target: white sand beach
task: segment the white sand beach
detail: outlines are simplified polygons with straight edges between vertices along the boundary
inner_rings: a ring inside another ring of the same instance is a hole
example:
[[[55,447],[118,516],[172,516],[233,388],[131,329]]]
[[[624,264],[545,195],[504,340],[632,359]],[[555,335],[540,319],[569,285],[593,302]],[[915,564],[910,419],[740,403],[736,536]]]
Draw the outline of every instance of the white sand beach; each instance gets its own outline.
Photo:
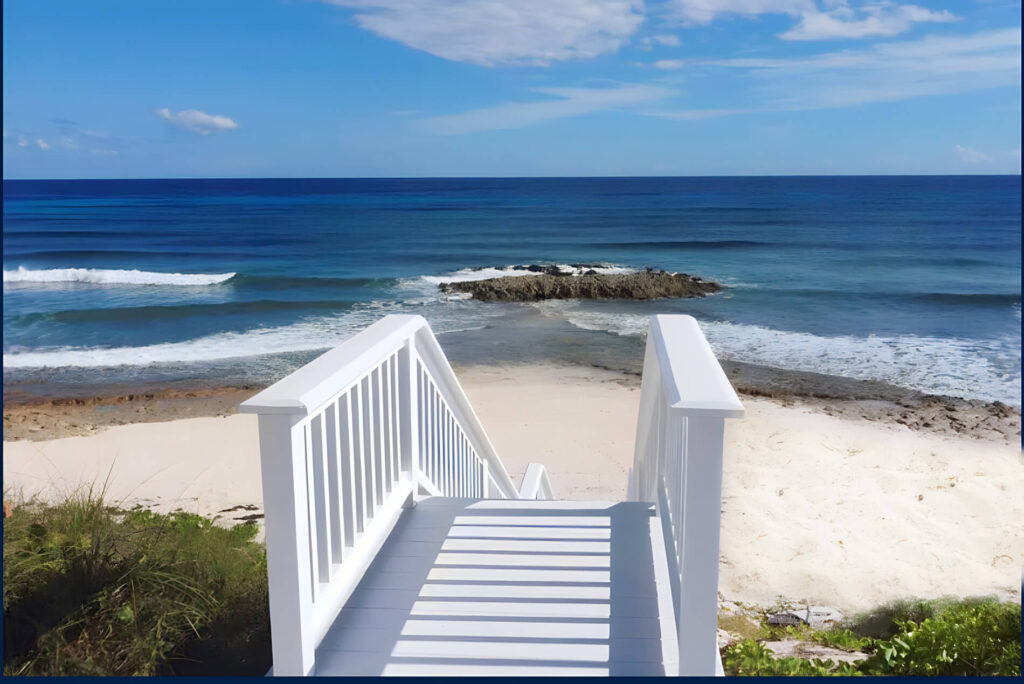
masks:
[[[768,605],[779,597],[829,605],[850,613],[901,597],[992,594],[1018,599],[1024,556],[1024,465],[1019,447],[1000,442],[922,432],[900,425],[828,415],[796,403],[742,396],[748,415],[726,425],[720,589],[723,599]],[[163,511],[179,509],[237,520],[262,511],[256,418],[247,414],[113,426],[86,436],[4,443],[4,499],[53,499],[91,482],[109,480],[108,498],[125,506],[139,504]],[[516,482],[529,462],[542,462],[548,470],[558,498],[620,500],[625,494],[628,469],[632,462],[639,390],[635,377],[583,367],[518,366],[514,367],[471,367],[458,372],[469,398]]]

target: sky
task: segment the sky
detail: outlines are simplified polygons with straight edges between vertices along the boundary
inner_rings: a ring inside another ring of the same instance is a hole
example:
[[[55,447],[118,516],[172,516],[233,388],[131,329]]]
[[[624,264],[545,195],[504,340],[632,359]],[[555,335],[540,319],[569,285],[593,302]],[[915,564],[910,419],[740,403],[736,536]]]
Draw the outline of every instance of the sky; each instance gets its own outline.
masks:
[[[432,0],[8,0],[3,4],[3,178],[638,176],[1021,173],[1021,5],[1003,0]]]

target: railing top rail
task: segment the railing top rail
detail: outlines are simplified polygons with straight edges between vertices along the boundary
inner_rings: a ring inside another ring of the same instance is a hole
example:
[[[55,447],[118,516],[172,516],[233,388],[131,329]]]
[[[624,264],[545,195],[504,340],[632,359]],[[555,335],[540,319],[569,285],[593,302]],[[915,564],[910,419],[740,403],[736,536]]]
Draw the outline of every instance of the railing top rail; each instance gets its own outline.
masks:
[[[661,373],[662,384],[667,402],[672,409],[689,416],[732,418],[744,416],[744,409],[713,352],[693,317],[686,315],[656,315],[651,317],[649,332],[656,351]]]
[[[389,315],[365,329],[239,405],[239,412],[246,413],[307,415],[316,411],[342,389],[353,383],[377,365],[384,356],[401,346],[405,340],[427,325],[424,317],[416,315]]]

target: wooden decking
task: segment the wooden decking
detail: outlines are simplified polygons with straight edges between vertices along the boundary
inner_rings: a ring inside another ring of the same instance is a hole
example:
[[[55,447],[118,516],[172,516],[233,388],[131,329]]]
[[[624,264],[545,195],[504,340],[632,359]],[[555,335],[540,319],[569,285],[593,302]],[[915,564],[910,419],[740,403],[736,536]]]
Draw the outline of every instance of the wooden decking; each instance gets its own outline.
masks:
[[[316,652],[316,675],[659,675],[676,671],[676,639],[664,548],[659,524],[648,504],[468,499],[433,497],[406,511]]]

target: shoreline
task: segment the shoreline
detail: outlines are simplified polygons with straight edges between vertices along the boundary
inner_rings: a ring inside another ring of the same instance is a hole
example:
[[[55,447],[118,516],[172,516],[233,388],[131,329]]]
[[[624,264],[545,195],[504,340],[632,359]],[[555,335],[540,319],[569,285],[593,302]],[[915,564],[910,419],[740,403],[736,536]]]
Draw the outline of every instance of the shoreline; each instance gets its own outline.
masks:
[[[981,440],[1021,444],[1021,409],[999,402],[934,395],[878,381],[864,380],[725,360],[720,363],[741,398],[768,398],[784,406],[802,406],[836,417],[899,424],[914,430],[941,435],[961,435]],[[133,386],[122,383],[69,390],[56,390],[53,397],[20,391],[17,385],[4,389],[4,442],[39,441],[94,434],[111,426],[205,417],[221,417],[236,414],[238,404],[267,386],[259,383],[219,386],[195,381],[182,381],[157,385],[152,383]],[[637,371],[600,365],[549,362],[527,363],[500,363],[453,363],[457,375],[481,369],[511,369],[552,368],[593,370],[617,374],[623,384],[640,387],[640,377]]]
[[[1018,600],[1020,564],[1024,556],[1024,504],[1016,495],[1024,486],[1024,470],[1019,443],[935,432],[853,414],[830,415],[801,399],[744,395],[745,418],[727,422],[723,481],[720,589],[723,600],[768,607],[780,600],[830,606],[848,614],[901,598],[986,595]],[[83,484],[109,482],[109,500],[126,507],[138,504],[163,513],[179,509],[220,518],[225,524],[260,520],[263,514],[256,416],[227,414],[166,420],[168,412],[135,410],[163,402],[193,411],[250,396],[256,389],[237,389],[211,397],[139,397],[116,404],[54,405],[51,410],[112,408],[123,420],[164,420],[113,426],[82,436],[42,441],[5,441],[5,498],[46,501],[65,496]],[[557,497],[572,500],[622,500],[634,447],[639,391],[639,378],[593,367],[538,365],[457,367],[456,373],[514,482],[519,482],[528,462],[544,463]]]

